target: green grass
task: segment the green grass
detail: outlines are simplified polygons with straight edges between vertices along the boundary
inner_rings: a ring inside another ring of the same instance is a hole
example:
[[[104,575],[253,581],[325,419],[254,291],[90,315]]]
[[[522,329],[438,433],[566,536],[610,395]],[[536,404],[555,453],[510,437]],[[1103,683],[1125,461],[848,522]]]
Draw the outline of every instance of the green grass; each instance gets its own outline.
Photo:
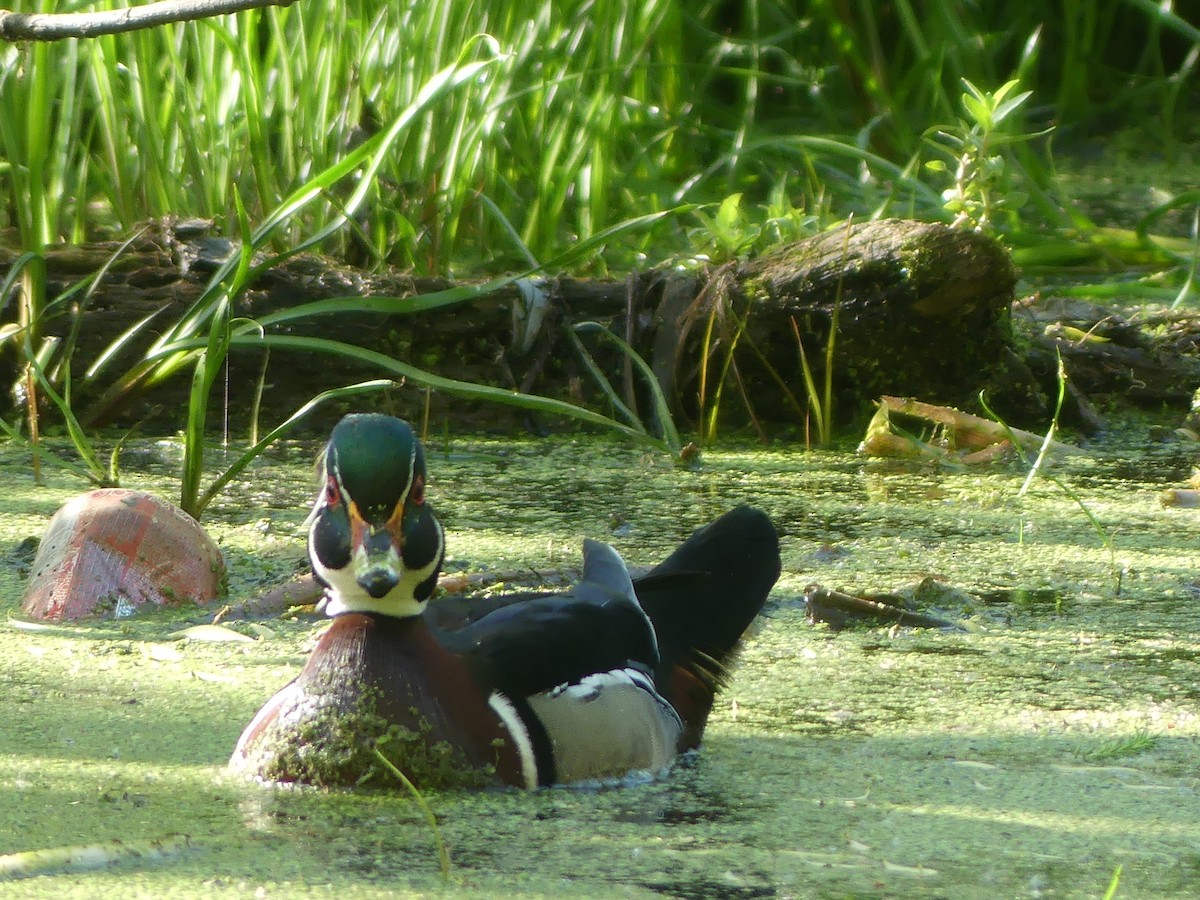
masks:
[[[480,2],[398,5],[369,0],[318,3],[253,11],[192,24],[91,40],[0,47],[3,155],[11,164],[5,188],[36,202],[5,208],[0,217],[17,217],[26,243],[76,239],[108,229],[121,233],[143,218],[168,215],[217,217],[236,229],[234,185],[240,185],[251,220],[259,220],[318,172],[327,170],[416,102],[441,72],[473,62],[488,63],[468,85],[421,109],[403,138],[388,151],[359,214],[327,246],[367,262],[385,261],[441,274],[488,264],[505,267],[518,249],[485,201],[502,210],[538,258],[555,257],[571,243],[630,217],[674,205],[666,186],[683,177],[677,137],[684,103],[680,8],[674,2],[541,4],[531,8]],[[327,191],[274,237],[278,249],[339,220],[355,186],[348,183]]]
[[[325,246],[367,264],[384,261],[440,274],[523,265],[522,244],[538,259],[554,258],[573,242],[629,218],[691,202],[717,203],[738,191],[761,207],[784,172],[800,209],[866,213],[881,209],[929,216],[940,200],[909,166],[930,129],[956,122],[963,78],[988,90],[1015,76],[1033,94],[1036,120],[1084,130],[1097,117],[1130,110],[1152,112],[1156,139],[1177,144],[1176,113],[1193,93],[1194,58],[1178,50],[1200,37],[1183,18],[1150,2],[1110,2],[1050,11],[1000,3],[814,3],[802,20],[781,0],[690,6],[671,0],[514,4],[506,1],[400,5],[373,0],[315,0],[177,26],[89,40],[0,46],[0,187],[23,202],[0,206],[0,226],[17,227],[27,249],[107,231],[124,234],[145,218],[166,215],[217,217],[236,233],[235,184],[253,222],[386,127],[446,69],[486,61],[477,78],[425,107],[383,160],[360,208]],[[599,271],[686,250],[684,227],[664,221],[657,230],[596,251],[575,268]],[[355,186],[330,188],[274,236],[277,249],[339,222]],[[1134,57],[1125,50],[1130,34],[1145,37]],[[40,8],[38,1],[19,0],[16,11]]]
[[[1050,9],[1001,3],[813,2],[801,18],[785,0],[687,5],[675,0],[397,4],[374,0],[308,0],[199,22],[88,40],[0,46],[0,223],[27,254],[0,293],[0,351],[24,361],[23,389],[58,406],[92,477],[108,478],[103,461],[88,458],[70,412],[71,342],[44,342],[40,325],[50,305],[39,255],[49,244],[132,234],[148,217],[209,217],[260,254],[232,259],[193,308],[177,320],[136,322],[124,338],[153,327],[160,335],[144,359],[123,372],[109,371],[118,343],[83,375],[107,383],[110,397],[192,370],[195,390],[188,421],[188,499],[198,504],[205,418],[195,407],[211,391],[227,341],[248,342],[268,323],[237,323],[228,310],[250,278],[280,258],[314,248],[367,267],[389,264],[450,277],[543,269],[595,276],[671,260],[684,267],[729,261],[855,218],[894,215],[949,221],[961,214],[996,231],[1031,270],[1086,264],[1148,267],[1158,278],[1140,287],[1177,305],[1195,302],[1200,239],[1155,235],[1164,218],[1200,209],[1195,190],[1166,199],[1129,230],[1102,228],[1089,221],[1057,187],[1045,140],[999,140],[998,123],[1024,139],[1056,123],[1055,140],[1071,140],[1113,116],[1137,122],[1172,158],[1192,124],[1179,119],[1194,97],[1200,30],[1152,0],[1120,0]],[[743,394],[731,342],[705,388],[710,434],[726,383]],[[646,436],[636,413],[604,392],[623,429]],[[423,384],[468,391],[452,378],[422,372]],[[29,404],[25,433],[37,440],[38,404]],[[45,11],[46,0],[17,0],[15,11]],[[441,295],[424,304],[423,315],[460,299]],[[590,411],[574,413],[585,421],[618,421]],[[656,411],[665,444],[678,443]],[[362,310],[361,299],[346,298],[338,308]],[[386,372],[417,370],[399,359]],[[921,165],[941,153],[943,170]]]

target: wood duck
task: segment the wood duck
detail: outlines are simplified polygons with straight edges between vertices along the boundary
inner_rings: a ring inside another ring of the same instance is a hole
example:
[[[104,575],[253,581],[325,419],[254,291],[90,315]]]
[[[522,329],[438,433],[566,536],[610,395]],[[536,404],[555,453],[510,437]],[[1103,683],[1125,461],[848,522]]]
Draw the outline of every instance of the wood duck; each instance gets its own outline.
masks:
[[[407,422],[380,414],[347,415],[334,429],[323,454],[321,490],[309,520],[309,553],[315,576],[327,587],[326,613],[334,617],[298,677],[272,697],[244,730],[230,762],[232,769],[267,780],[349,785],[382,773],[376,749],[415,783],[438,787],[503,783],[529,788],[564,783],[605,784],[661,775],[680,753],[698,747],[714,700],[745,629],[756,616],[781,570],[777,532],[762,512],[741,506],[693,534],[661,564],[634,582],[613,547],[585,540],[582,579],[567,593],[430,600],[444,555],[444,531],[425,498],[427,473],[422,447]]]

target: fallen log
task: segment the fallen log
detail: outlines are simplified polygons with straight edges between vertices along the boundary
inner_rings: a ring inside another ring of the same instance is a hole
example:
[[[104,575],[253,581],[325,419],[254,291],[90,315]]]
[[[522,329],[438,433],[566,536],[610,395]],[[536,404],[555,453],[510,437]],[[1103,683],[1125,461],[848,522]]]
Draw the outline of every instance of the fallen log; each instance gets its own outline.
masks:
[[[680,416],[697,417],[723,376],[731,386],[723,417],[801,423],[808,414],[801,349],[813,379],[822,382],[830,328],[837,323],[831,374],[839,419],[860,415],[880,393],[918,393],[934,402],[963,403],[998,377],[1017,384],[1014,395],[1037,393],[1011,350],[1010,308],[1014,274],[1006,252],[989,237],[937,224],[887,220],[855,224],[777,249],[757,259],[698,272],[651,270],[609,282],[552,277],[513,284],[466,303],[421,315],[341,314],[278,326],[281,333],[327,337],[365,347],[447,377],[593,404],[605,402],[567,337],[567,329],[583,320],[599,320],[649,361]],[[219,262],[236,249],[231,241],[210,235],[203,223],[163,223],[149,229],[114,261],[115,243],[46,250],[49,297],[63,293],[80,279],[112,263],[85,305],[55,304],[40,323],[44,334],[63,336],[83,317],[73,361],[75,402],[90,425],[129,424],[163,409],[158,421],[177,428],[190,381],[187,373],[152,389],[112,390],[113,378],[138,360],[152,338],[191,307]],[[365,272],[311,254],[273,266],[236,299],[235,315],[254,319],[301,303],[335,297],[410,297],[446,289],[452,282],[391,271]],[[257,381],[264,378],[271,422],[320,391],[380,375],[361,364],[334,357],[308,358],[276,353],[265,363],[260,352],[237,350],[230,354],[226,392],[214,398],[212,414],[240,427],[247,422]],[[380,402],[401,415],[420,419],[428,399],[436,416],[479,422],[480,406],[408,389]],[[620,352],[597,345],[593,353],[611,382],[636,410],[649,408]],[[112,350],[131,325],[149,315],[152,324],[113,352],[99,378],[82,377],[85,370]],[[11,382],[17,370],[16,341],[0,345],[0,362]],[[345,410],[333,405],[311,423],[321,429]],[[0,249],[0,278],[16,260],[17,252]],[[491,408],[484,421],[505,422],[505,414]],[[15,319],[14,303],[0,317]]]
[[[1014,304],[1014,323],[1027,347],[1023,359],[1048,384],[1054,383],[1060,358],[1068,377],[1063,419],[1088,432],[1103,431],[1104,421],[1089,400],[1102,397],[1151,409],[1166,406],[1187,407],[1200,379],[1200,357],[1195,353],[1200,342],[1200,319],[1193,310],[1151,306],[1142,301],[1127,305],[1131,311],[1077,299],[1060,297],[1047,290],[1022,299]]]

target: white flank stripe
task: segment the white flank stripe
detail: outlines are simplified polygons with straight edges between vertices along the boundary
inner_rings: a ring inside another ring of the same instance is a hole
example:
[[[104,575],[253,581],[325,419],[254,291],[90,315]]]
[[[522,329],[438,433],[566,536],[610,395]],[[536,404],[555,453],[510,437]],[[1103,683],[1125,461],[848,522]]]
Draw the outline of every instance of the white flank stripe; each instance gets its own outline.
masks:
[[[526,788],[532,790],[538,787],[538,777],[537,766],[531,739],[527,727],[508,698],[500,692],[496,691],[491,694],[488,701],[489,705],[502,720],[516,746],[521,763]]]

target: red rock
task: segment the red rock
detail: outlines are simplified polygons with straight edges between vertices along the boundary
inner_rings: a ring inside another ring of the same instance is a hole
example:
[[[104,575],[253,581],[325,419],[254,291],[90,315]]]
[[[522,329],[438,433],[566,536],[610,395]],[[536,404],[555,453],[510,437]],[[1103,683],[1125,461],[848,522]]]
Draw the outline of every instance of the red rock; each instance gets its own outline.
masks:
[[[68,501],[51,519],[36,556],[22,606],[27,615],[40,620],[78,619],[91,615],[127,616],[149,603],[159,606],[211,602],[222,593],[225,565],[219,548],[195,520],[164,500],[144,492],[115,488],[92,491]]]

